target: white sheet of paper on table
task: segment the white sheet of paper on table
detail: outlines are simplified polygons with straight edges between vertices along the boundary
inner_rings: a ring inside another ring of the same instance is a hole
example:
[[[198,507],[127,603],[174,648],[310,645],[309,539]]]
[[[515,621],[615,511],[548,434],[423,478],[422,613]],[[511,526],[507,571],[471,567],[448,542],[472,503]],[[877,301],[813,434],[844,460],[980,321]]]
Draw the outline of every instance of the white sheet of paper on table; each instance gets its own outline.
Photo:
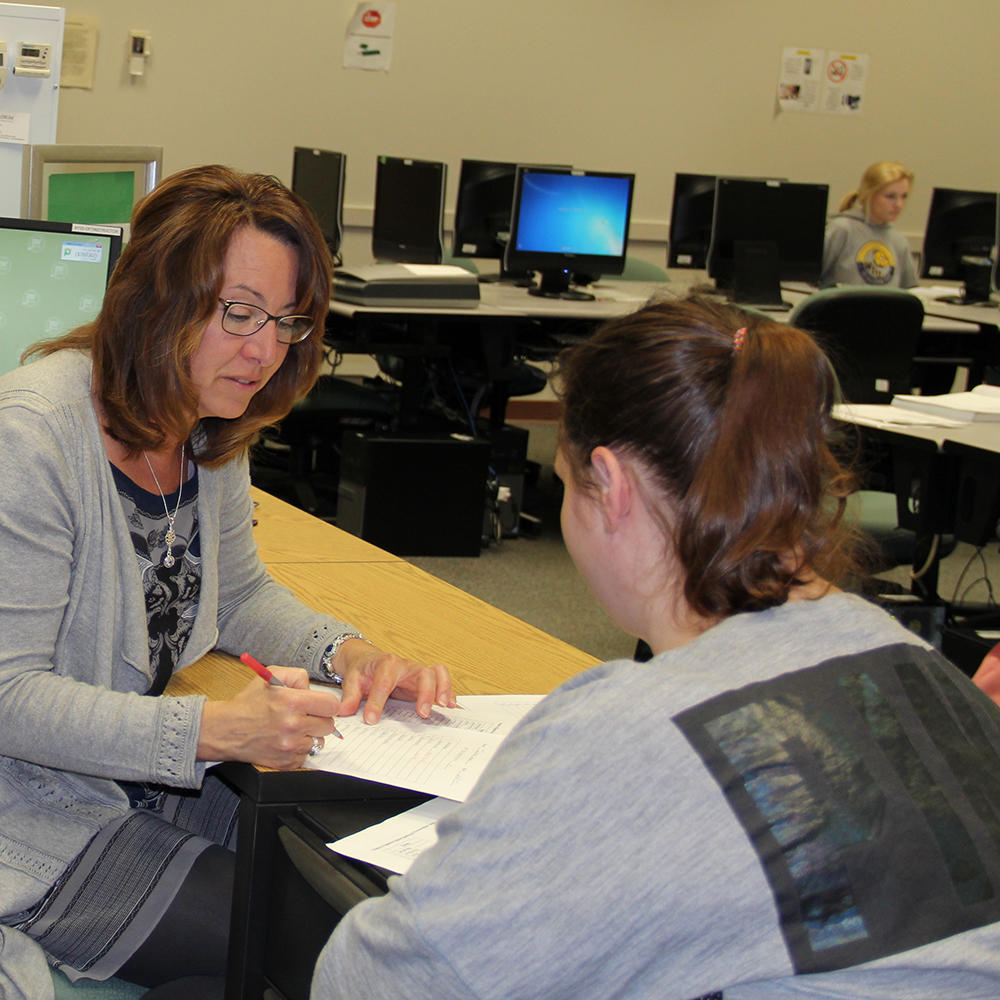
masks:
[[[436,824],[438,820],[457,806],[456,802],[439,797],[430,800],[374,826],[328,844],[329,848],[339,854],[377,866],[398,874],[404,874],[418,856],[437,841]]]
[[[460,801],[464,800],[505,736],[534,702],[525,701],[518,705],[503,696],[497,696],[500,700],[480,711],[472,709],[434,709],[429,720],[420,719],[411,703],[389,699],[379,724],[371,726],[365,724],[360,713],[337,719],[337,727],[345,739],[328,739],[323,749],[305,763],[307,767],[349,775]],[[537,701],[539,696],[526,696]]]

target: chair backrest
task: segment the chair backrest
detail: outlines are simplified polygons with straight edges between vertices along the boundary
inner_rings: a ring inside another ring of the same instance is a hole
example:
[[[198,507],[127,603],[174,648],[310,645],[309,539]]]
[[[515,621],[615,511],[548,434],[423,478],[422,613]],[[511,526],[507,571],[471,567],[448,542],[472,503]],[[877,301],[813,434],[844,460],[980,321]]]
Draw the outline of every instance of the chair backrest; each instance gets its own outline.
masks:
[[[847,287],[819,291],[798,304],[789,316],[789,323],[813,332],[828,354],[840,381],[845,400],[857,403],[889,403],[894,394],[911,392],[912,369],[924,316],[923,304],[917,296],[900,289]]]
[[[619,277],[624,280],[652,282],[667,282],[671,280],[666,270],[655,264],[633,256],[626,256],[624,270]]]

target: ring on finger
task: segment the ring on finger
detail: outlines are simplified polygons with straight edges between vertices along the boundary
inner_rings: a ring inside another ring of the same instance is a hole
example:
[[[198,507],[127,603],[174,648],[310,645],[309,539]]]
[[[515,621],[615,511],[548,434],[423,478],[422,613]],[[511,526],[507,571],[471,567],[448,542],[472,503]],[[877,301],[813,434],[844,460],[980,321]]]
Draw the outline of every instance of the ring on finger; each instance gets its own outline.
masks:
[[[325,741],[323,737],[313,737],[312,738],[312,744],[306,755],[312,757],[316,756],[324,747]]]

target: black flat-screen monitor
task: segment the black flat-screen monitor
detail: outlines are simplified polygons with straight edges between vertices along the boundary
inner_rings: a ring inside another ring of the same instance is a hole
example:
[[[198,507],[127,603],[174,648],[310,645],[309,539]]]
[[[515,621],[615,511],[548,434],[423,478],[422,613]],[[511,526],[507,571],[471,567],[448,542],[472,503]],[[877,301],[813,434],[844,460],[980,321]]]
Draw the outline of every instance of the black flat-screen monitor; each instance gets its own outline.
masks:
[[[380,156],[377,161],[374,213],[372,236],[372,254],[378,262],[440,264],[443,258],[443,217],[446,185],[447,167],[445,163],[385,156]]]
[[[594,296],[569,288],[572,274],[621,274],[624,269],[634,183],[634,174],[587,171],[522,165],[517,168],[510,237],[504,259],[504,267],[510,271],[532,270],[540,273],[540,286],[529,289],[529,293],[550,297],[586,299]]]
[[[669,229],[667,267],[705,269],[711,237],[717,175],[676,173]]]
[[[323,234],[332,254],[335,258],[339,255],[342,239],[343,192],[346,169],[346,157],[343,153],[305,147],[295,147],[293,157],[292,190],[305,201],[316,216]]]
[[[452,250],[453,256],[470,257],[501,260],[509,237],[517,164],[509,162],[462,159],[455,214]]]
[[[821,273],[829,191],[828,185],[757,179],[719,177],[717,182],[711,242],[707,264],[708,272],[719,288],[730,291],[739,303],[787,309],[780,296],[780,281],[801,281],[817,283]]]
[[[941,188],[934,188],[925,233],[921,266],[921,277],[967,282],[963,301],[989,300],[990,274],[997,244],[998,210],[998,193]]]
[[[0,374],[16,368],[25,349],[38,341],[56,337],[95,319],[100,311],[107,283],[122,247],[122,230],[120,226],[80,224],[0,218]]]

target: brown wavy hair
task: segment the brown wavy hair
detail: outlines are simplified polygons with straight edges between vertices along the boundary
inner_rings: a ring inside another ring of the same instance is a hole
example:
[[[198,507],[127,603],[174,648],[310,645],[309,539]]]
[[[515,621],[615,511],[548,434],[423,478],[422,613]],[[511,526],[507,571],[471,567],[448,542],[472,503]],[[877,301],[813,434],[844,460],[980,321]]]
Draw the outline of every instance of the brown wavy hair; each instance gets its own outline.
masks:
[[[839,464],[828,443],[837,380],[828,361],[809,333],[697,295],[685,300],[653,302],[630,315],[606,324],[590,340],[562,354],[558,367],[563,405],[562,444],[576,482],[588,489],[590,456],[599,445],[635,458],[651,474],[670,510],[660,512],[667,538],[686,574],[685,596],[693,611],[712,619],[785,603],[791,589],[814,572],[834,583],[856,570],[855,533],[843,523],[847,495],[856,487],[854,477]],[[741,349],[734,351],[734,334],[745,328]]]
[[[106,430],[133,454],[160,446],[170,437],[186,440],[199,425],[196,461],[211,468],[248,449],[262,428],[281,419],[315,382],[323,355],[322,341],[329,304],[332,259],[312,211],[276,178],[210,164],[172,174],[135,206],[131,222],[131,237],[112,273],[100,313],[94,322],[29,349],[25,357],[71,348],[90,350],[93,359],[94,389],[106,419]],[[285,360],[239,418],[198,418],[198,392],[190,377],[190,360],[200,344],[203,331],[218,308],[226,255],[235,234],[248,227],[264,232],[293,249],[297,255],[296,312],[314,317],[315,329],[305,341],[290,346]]]

